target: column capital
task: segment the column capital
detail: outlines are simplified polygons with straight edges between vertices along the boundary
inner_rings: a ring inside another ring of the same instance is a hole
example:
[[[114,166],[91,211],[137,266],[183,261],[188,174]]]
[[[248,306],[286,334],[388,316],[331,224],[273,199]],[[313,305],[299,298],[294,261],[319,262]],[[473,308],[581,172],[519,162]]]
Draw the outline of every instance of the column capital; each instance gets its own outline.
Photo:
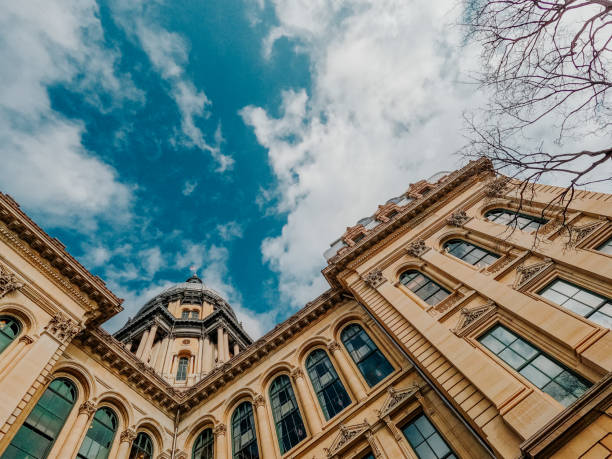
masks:
[[[31,336],[27,335],[24,335],[20,337],[18,341],[23,343],[26,345],[32,344],[34,341],[34,340]]]
[[[95,412],[96,411],[96,407],[94,403],[93,402],[88,400],[83,403],[79,406],[79,414],[87,414],[88,417],[92,416]]]
[[[136,438],[137,434],[133,429],[125,429],[120,435],[120,442],[126,442],[131,443]]]
[[[264,397],[260,394],[257,394],[253,400],[253,403],[256,408],[260,406],[264,406],[265,402],[265,401]]]
[[[304,377],[304,373],[302,369],[298,367],[299,368],[294,369],[290,374],[291,378],[295,381]]]
[[[330,353],[334,354],[336,350],[337,351],[340,350],[340,346],[338,342],[336,341],[330,341],[332,342],[328,343],[327,347]]]
[[[213,428],[213,432],[214,436],[225,436],[227,430],[227,426],[224,424],[222,423]]]
[[[45,329],[50,334],[63,343],[69,342],[75,335],[81,331],[82,327],[73,320],[68,317],[61,312],[57,312],[51,319]]]

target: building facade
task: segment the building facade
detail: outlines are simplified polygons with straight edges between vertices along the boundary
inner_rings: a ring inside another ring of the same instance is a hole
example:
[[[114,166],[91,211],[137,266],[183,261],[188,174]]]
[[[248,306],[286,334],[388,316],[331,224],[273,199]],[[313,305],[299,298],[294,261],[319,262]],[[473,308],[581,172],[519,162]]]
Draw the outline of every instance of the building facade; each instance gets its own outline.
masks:
[[[537,184],[529,202],[520,201],[511,181],[494,174],[487,160],[478,160],[457,171],[412,184],[406,193],[380,206],[375,213],[351,227],[326,251],[327,267],[322,271],[331,288],[254,343],[243,329],[228,303],[195,275],[152,298],[112,337],[100,325],[121,310],[121,300],[66,252],[64,246],[37,226],[8,195],[0,195],[0,458],[278,459],[285,458],[424,458],[609,457],[612,444],[612,195],[580,191],[567,209],[568,226],[559,225],[559,209],[547,205],[559,189]]]

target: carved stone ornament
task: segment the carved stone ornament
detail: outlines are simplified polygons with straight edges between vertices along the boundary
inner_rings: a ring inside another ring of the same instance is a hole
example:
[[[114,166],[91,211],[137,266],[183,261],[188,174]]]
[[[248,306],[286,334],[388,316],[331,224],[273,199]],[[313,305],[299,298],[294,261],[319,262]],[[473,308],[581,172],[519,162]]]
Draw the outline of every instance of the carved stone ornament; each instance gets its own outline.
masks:
[[[179,449],[175,449],[174,452],[170,449],[167,449],[167,450],[161,453],[157,456],[157,459],[188,459],[188,454],[183,451]]]
[[[332,355],[335,351],[340,350],[340,346],[338,342],[336,341],[331,341],[327,346],[328,349]]]
[[[224,424],[218,424],[213,430],[213,434],[216,436],[225,436],[227,430],[227,426]]]
[[[346,426],[340,423],[339,428],[340,431],[329,448],[324,448],[327,458],[332,458],[337,454],[347,445],[364,433],[370,429],[370,426],[366,419],[364,423]]]
[[[408,388],[398,390],[390,386],[387,390],[388,395],[381,408],[378,412],[381,419],[390,414],[405,401],[413,397],[420,390],[420,386],[416,383],[412,383]]]
[[[446,220],[447,224],[452,226],[461,227],[471,219],[464,210],[457,210],[450,215]]]
[[[509,185],[509,180],[505,177],[497,177],[489,182],[484,188],[484,192],[486,197],[491,198],[498,198],[503,197],[505,192]]]
[[[461,315],[453,331],[455,334],[459,334],[479,319],[483,317],[496,308],[496,303],[490,300],[483,305],[472,308],[467,308],[465,307],[461,309]]]
[[[33,343],[34,341],[34,340],[31,336],[27,335],[24,335],[20,337],[18,341],[21,342],[23,342],[26,346]]]
[[[607,223],[606,219],[601,220],[589,223],[579,226],[572,226],[565,231],[569,231],[569,240],[568,245],[572,247],[576,247],[579,243],[596,230],[601,227]]]
[[[528,266],[521,265],[517,267],[516,272],[516,277],[513,286],[514,289],[518,290],[521,288],[538,275],[550,267],[554,265],[554,263],[550,258],[546,258],[543,262],[539,262]]]
[[[21,289],[23,287],[23,283],[19,282],[17,277],[6,269],[6,268],[0,265],[0,298],[13,291]]]
[[[50,333],[61,341],[66,342],[70,341],[75,335],[79,333],[82,327],[78,324],[61,313],[57,312],[44,329]]]
[[[265,402],[265,401],[264,397],[260,394],[254,397],[253,404],[256,408],[260,406],[264,406]]]
[[[86,401],[80,405],[79,408],[79,414],[87,414],[88,417],[92,416],[95,412],[96,411],[96,407],[94,403],[90,401]]]
[[[304,377],[304,373],[302,369],[300,368],[295,368],[291,373],[291,377],[294,381],[298,381],[297,380]]]
[[[126,429],[121,433],[120,438],[120,442],[126,442],[131,443],[136,438],[137,434],[133,429]]]
[[[421,256],[430,249],[425,245],[425,242],[421,239],[409,243],[405,251],[410,255],[417,258]]]
[[[452,293],[443,300],[434,306],[433,310],[439,313],[443,313],[451,309],[465,297],[460,291],[455,291]]]
[[[387,280],[380,269],[374,269],[364,276],[363,280],[368,286],[372,288],[376,288],[381,285]]]

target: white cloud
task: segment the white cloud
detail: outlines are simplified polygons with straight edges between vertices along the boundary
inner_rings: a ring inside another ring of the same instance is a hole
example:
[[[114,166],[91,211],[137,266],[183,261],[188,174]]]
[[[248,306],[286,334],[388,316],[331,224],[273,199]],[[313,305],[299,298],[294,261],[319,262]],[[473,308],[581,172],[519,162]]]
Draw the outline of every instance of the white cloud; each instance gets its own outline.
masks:
[[[222,240],[227,241],[242,238],[243,234],[243,226],[235,221],[231,221],[224,224],[217,225],[216,229],[218,233]]]
[[[88,226],[95,224],[95,219],[112,207],[114,218],[128,218],[131,199],[131,189],[120,182],[115,171],[84,148],[81,141],[84,129],[83,124],[65,118],[51,108],[47,87],[54,84],[64,84],[73,90],[80,91],[85,99],[102,111],[127,99],[142,100],[142,94],[125,75],[116,76],[117,52],[104,48],[102,28],[98,16],[98,8],[95,2],[85,0],[60,2],[45,1],[9,2],[3,5],[0,17],[0,80],[0,155],[2,159],[0,178],[4,191],[11,193],[30,210],[50,218],[46,221],[52,225],[71,226],[77,223]]]
[[[183,187],[182,192],[183,195],[188,196],[192,194],[197,186],[198,186],[198,182],[196,180],[192,181],[188,180],[184,183]]]
[[[462,68],[476,61],[472,49],[460,47],[462,31],[449,25],[455,19],[449,12],[452,2],[401,1],[389,0],[336,2],[329,0],[308,1],[272,0],[279,22],[263,43],[263,52],[274,58],[274,42],[283,35],[296,43],[296,52],[306,52],[311,60],[312,86],[309,96],[305,90],[285,91],[282,95],[281,117],[273,118],[261,107],[249,106],[240,111],[244,121],[253,128],[259,143],[268,149],[269,161],[278,180],[277,212],[288,212],[287,221],[280,235],[264,240],[262,246],[263,259],[279,273],[281,296],[295,307],[301,306],[327,287],[319,271],[325,266],[322,254],[328,245],[361,217],[371,215],[379,204],[405,191],[409,183],[431,175],[438,170],[455,168],[459,161],[451,155],[461,144],[462,111],[480,100],[473,88],[459,83]]]
[[[196,147],[210,154],[217,163],[217,172],[223,172],[232,168],[234,161],[232,157],[221,152],[222,137],[219,124],[213,137],[214,143],[208,142],[197,123],[198,119],[208,118],[210,114],[208,108],[211,103],[204,92],[197,89],[194,84],[185,73],[185,67],[187,63],[189,54],[189,45],[181,35],[166,30],[156,24],[149,13],[150,5],[140,0],[122,1],[114,2],[115,17],[129,36],[136,39],[147,54],[154,67],[167,82],[170,86],[170,94],[176,103],[181,115],[181,128],[185,144]]]

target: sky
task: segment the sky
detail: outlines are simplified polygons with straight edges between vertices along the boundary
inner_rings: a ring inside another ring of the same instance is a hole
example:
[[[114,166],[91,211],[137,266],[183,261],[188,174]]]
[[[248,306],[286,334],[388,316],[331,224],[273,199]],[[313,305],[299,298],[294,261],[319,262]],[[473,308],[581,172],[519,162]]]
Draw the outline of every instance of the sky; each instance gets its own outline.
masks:
[[[260,336],[328,288],[321,274],[324,250],[361,217],[371,215],[379,204],[404,192],[411,183],[463,164],[456,152],[464,143],[463,112],[486,103],[486,96],[468,78],[478,66],[478,50],[466,40],[458,2],[449,0],[180,0],[33,0],[2,3],[0,14],[0,190],[13,196],[29,215],[93,273],[102,277],[113,292],[124,299],[124,311],[103,326],[113,333],[150,298],[173,283],[182,282],[194,272],[229,301],[253,339]]]

